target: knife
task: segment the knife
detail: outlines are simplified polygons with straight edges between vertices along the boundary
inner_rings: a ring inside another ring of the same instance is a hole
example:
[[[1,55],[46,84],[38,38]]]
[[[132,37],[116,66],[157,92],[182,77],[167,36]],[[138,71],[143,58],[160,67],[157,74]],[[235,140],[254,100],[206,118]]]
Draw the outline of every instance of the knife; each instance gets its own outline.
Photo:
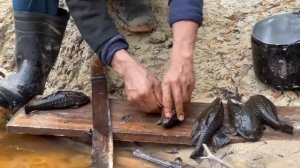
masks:
[[[108,96],[106,79],[103,72],[103,68],[99,61],[97,57],[93,57],[91,62],[92,84],[92,100],[93,122],[92,148],[91,158],[92,162],[92,168],[113,168],[113,141],[112,126],[110,109]]]

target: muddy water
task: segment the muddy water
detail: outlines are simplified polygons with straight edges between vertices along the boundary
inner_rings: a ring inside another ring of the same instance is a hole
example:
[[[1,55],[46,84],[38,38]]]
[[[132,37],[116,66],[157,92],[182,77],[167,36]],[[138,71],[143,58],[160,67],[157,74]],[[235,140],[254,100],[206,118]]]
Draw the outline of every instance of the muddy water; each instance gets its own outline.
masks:
[[[18,135],[6,133],[2,128],[0,131],[0,168],[85,168],[90,167],[90,154],[91,148],[90,144],[78,142],[65,138],[50,137],[27,135]],[[130,168],[134,167],[147,168],[153,168],[157,166],[133,157],[132,154],[132,144],[115,142],[115,150],[114,157],[115,159],[114,163],[116,168]],[[159,157],[162,157],[166,159],[174,160],[175,156],[174,154],[168,154],[169,151],[177,151],[172,147],[161,147],[161,145],[143,144],[141,148]]]
[[[67,139],[59,139],[48,137],[50,138],[43,137],[23,135],[14,135],[8,134],[2,130],[0,132],[0,168],[33,168],[38,167],[40,168],[45,167],[49,168],[53,167],[58,168],[81,168],[88,167],[90,160],[89,156],[90,150],[88,146],[83,144],[71,141]]]

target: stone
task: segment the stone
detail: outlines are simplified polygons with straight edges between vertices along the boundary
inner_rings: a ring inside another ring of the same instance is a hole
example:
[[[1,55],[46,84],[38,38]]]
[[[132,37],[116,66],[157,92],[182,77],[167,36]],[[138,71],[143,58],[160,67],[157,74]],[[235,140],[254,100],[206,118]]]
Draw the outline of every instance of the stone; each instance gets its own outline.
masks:
[[[152,44],[159,44],[165,42],[167,39],[167,37],[164,32],[159,31],[155,31],[157,32],[152,33],[150,37],[149,42]]]

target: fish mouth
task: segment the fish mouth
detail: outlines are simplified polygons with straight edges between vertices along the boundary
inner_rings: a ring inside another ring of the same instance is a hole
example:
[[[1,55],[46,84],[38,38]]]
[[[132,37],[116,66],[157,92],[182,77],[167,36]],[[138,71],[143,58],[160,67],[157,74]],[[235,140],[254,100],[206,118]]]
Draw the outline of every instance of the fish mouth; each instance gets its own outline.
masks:
[[[238,130],[237,129],[237,133],[241,136],[249,141],[253,141],[252,142],[259,140],[261,138],[261,134],[260,136],[257,132],[253,131],[247,131],[247,134],[244,133],[244,131]]]

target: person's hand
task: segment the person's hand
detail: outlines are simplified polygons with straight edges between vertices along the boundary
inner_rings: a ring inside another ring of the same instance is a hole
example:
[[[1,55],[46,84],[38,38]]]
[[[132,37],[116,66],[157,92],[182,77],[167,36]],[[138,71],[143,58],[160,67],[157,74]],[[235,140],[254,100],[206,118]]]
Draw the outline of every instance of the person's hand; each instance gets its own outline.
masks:
[[[124,80],[126,93],[127,93],[128,101],[133,104],[138,105],[143,112],[159,112],[159,108],[162,103],[162,96],[160,84],[151,72],[147,70],[134,60],[126,50],[121,50],[116,52],[112,61],[112,66],[117,72],[121,77]]]
[[[166,117],[172,117],[172,109],[174,106],[177,113],[177,117],[180,121],[184,120],[185,111],[191,100],[191,96],[194,89],[195,83],[195,77],[193,69],[193,55],[197,32],[198,26],[196,23],[189,21],[180,21],[173,24],[173,32],[174,36],[173,41],[173,47],[171,51],[171,59],[170,66],[163,79],[162,83],[163,101],[164,111]]]
[[[169,69],[165,75],[163,79],[162,85],[163,97],[163,102],[164,110],[166,117],[171,117],[172,115],[172,109],[174,106],[177,113],[177,117],[180,121],[184,120],[184,113],[191,100],[191,95],[194,89],[195,83],[195,77],[193,69],[193,64],[190,60],[182,58],[177,58],[177,59],[171,61],[171,64]],[[172,51],[171,57],[175,57],[179,56],[180,57],[180,53],[176,53]]]

